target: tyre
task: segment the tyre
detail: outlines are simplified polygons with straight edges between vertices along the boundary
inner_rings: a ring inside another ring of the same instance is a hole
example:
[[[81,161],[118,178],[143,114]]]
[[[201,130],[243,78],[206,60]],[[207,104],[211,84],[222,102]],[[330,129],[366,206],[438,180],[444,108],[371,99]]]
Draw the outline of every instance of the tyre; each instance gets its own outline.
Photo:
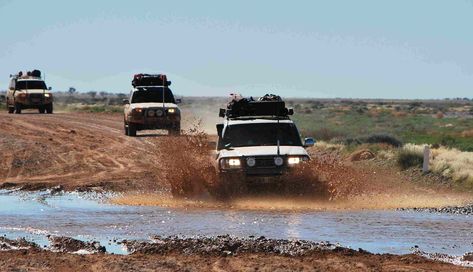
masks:
[[[21,114],[22,109],[21,104],[17,103],[15,103],[14,109],[14,113],[17,114]]]
[[[14,109],[15,110],[13,107],[9,107],[8,105],[8,113],[10,114],[14,113]]]
[[[124,121],[124,134],[128,136],[129,134],[128,130],[128,126]]]
[[[137,129],[136,125],[132,124],[128,124],[128,136],[135,137],[137,134]]]
[[[46,104],[45,109],[47,114],[52,114],[53,112],[53,104],[51,103],[47,105]]]
[[[219,178],[219,192],[220,197],[226,200],[234,198],[239,196],[247,192],[247,186],[244,174],[238,173],[220,173]]]
[[[170,130],[169,128],[169,135],[178,136],[179,136],[181,132],[180,123],[174,125],[173,126]]]
[[[38,111],[40,114],[44,114],[45,112],[45,108],[44,107],[40,107],[39,109],[38,107]]]

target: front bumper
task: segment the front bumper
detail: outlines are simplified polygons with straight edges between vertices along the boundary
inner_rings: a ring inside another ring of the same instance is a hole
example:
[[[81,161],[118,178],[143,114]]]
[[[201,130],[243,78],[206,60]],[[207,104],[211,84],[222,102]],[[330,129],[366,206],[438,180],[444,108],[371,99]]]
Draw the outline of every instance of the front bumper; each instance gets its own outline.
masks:
[[[172,113],[164,112],[163,116],[148,116],[148,110],[157,110],[155,109],[147,109],[142,112],[137,114],[137,113],[132,114],[128,115],[127,122],[136,125],[140,129],[161,129],[174,128],[179,125],[181,120],[180,113]]]
[[[241,167],[237,168],[223,168],[220,160],[225,158],[221,158],[219,161],[219,169],[220,173],[239,173],[248,177],[252,176],[257,177],[271,177],[284,175],[289,174],[300,165],[294,165],[290,166],[288,163],[288,156],[281,156],[283,159],[283,165],[277,166],[274,162],[274,156],[260,156],[255,158],[255,165],[250,167],[245,162],[247,157],[240,157]]]
[[[15,97],[15,102],[21,104],[23,108],[37,108],[53,103],[53,98],[51,97],[46,97],[42,94],[29,94],[23,97],[19,96]]]

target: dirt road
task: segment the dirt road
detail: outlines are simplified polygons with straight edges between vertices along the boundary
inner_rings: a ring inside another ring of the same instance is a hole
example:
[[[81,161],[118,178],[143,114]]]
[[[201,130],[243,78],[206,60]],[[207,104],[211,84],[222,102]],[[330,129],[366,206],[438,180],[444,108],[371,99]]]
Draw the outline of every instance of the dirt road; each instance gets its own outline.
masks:
[[[123,135],[121,115],[117,114],[61,113],[50,115],[27,114],[15,115],[9,115],[2,113],[0,117],[0,153],[2,157],[0,161],[0,185],[4,187],[11,186],[23,185],[28,189],[36,189],[60,185],[67,189],[77,189],[95,187],[100,187],[106,190],[122,190],[161,189],[158,183],[162,178],[159,174],[159,166],[156,161],[156,155],[153,151],[156,144],[145,137],[130,138]]]

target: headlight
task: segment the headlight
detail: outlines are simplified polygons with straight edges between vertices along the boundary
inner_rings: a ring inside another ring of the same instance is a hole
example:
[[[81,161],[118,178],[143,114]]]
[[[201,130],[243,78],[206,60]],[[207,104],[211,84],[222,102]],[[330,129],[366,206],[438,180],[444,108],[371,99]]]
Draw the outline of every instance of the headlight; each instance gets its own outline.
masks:
[[[159,117],[163,116],[164,114],[163,110],[159,109],[157,110],[156,111],[156,115]]]
[[[288,160],[288,164],[291,165],[299,164],[301,162],[301,158],[299,157],[289,157]]]
[[[250,157],[246,159],[246,162],[249,167],[254,167],[256,165],[256,161],[254,157]]]
[[[51,97],[51,94],[49,93],[45,93],[44,96],[45,97],[47,98]]]
[[[148,114],[149,117],[154,117],[155,113],[156,112],[152,110],[148,110],[147,114]]]
[[[175,109],[173,108],[169,109],[168,108],[168,113],[175,113]]]
[[[237,169],[241,168],[241,160],[238,158],[224,158],[220,160],[220,165],[221,169]]]
[[[306,156],[289,156],[287,160],[288,165],[291,166],[297,165],[303,162],[308,160],[309,158]]]
[[[144,110],[140,108],[136,108],[132,110],[134,114],[135,113],[142,113],[143,111]]]
[[[284,162],[283,158],[279,157],[274,157],[274,162],[276,166],[282,166]]]

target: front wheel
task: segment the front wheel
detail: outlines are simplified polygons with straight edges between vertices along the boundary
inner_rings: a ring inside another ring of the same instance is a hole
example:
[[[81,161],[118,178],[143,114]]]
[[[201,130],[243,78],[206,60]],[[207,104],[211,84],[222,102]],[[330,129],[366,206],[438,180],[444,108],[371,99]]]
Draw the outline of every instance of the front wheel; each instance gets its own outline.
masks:
[[[132,124],[128,124],[128,136],[135,137],[137,134],[137,129],[136,125]]]
[[[127,137],[129,134],[128,127],[126,123],[124,123],[124,133]]]
[[[10,114],[14,113],[15,110],[14,107],[11,107],[7,106],[8,108],[8,113]]]
[[[220,173],[218,178],[219,188],[219,196],[225,200],[228,200],[239,196],[247,192],[247,188],[246,179],[244,174],[238,173]]]
[[[169,135],[175,136],[179,136],[181,132],[181,128],[180,123],[178,123],[174,125],[173,126],[170,130],[169,128]]]
[[[22,109],[21,104],[17,103],[15,103],[14,109],[14,113],[17,114],[21,114]]]
[[[38,111],[40,114],[44,114],[45,112],[45,108],[44,107],[40,107],[39,109],[38,107]]]
[[[46,113],[51,114],[53,113],[53,104],[51,103],[45,106]]]

